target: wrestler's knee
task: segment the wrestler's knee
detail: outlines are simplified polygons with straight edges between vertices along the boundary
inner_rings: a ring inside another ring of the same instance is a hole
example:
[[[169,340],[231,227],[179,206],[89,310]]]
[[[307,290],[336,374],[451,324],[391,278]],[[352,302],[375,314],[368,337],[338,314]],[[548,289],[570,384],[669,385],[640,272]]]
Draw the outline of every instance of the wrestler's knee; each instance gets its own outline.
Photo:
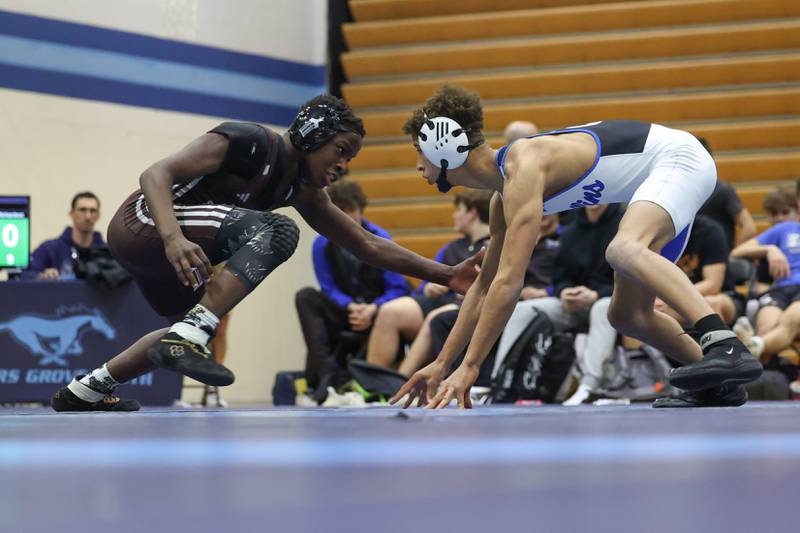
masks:
[[[291,257],[295,251],[299,240],[299,229],[296,223],[290,218],[284,215],[273,213],[265,213],[265,226],[264,231],[269,231],[271,225],[273,251],[282,255],[284,261]]]
[[[606,250],[606,260],[613,269],[618,272],[625,272],[630,270],[632,262],[642,254],[647,248],[644,243],[628,236],[618,234],[609,244]]]
[[[287,216],[269,212],[258,214],[258,225],[252,221],[246,225],[246,233],[239,236],[239,245],[226,264],[226,269],[242,280],[252,289],[277,267],[291,257],[296,249],[299,238],[299,230],[296,224]]]

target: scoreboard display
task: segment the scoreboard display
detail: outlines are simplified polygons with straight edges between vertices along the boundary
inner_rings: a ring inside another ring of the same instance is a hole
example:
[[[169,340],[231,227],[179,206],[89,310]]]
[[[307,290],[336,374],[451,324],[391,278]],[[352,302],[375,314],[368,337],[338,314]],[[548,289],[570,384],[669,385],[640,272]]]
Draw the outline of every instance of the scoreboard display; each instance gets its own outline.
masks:
[[[0,196],[0,269],[24,269],[28,267],[30,252],[30,196]]]

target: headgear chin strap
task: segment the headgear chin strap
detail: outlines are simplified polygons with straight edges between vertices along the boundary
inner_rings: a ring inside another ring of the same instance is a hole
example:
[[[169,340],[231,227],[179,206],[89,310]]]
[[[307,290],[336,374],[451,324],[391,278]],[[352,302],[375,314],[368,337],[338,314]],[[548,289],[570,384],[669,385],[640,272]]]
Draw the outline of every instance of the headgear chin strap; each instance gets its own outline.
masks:
[[[317,104],[302,110],[293,121],[288,130],[292,144],[302,151],[308,153],[316,151],[329,141],[339,132],[353,131],[342,125],[340,116],[334,109],[327,105]]]
[[[466,161],[469,151],[481,144],[481,140],[470,146],[468,139],[467,131],[454,120],[447,117],[428,118],[425,114],[425,121],[418,133],[418,143],[422,152],[429,161],[441,170],[436,182],[438,190],[443,193],[448,192],[453,186],[446,180],[446,173],[448,169],[454,169],[460,167]]]

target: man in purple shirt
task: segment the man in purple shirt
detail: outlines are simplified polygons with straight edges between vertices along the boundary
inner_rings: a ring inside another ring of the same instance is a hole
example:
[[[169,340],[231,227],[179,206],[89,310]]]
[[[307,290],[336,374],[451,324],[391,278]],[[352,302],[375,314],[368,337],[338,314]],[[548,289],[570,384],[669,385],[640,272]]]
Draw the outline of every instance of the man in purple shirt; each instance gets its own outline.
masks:
[[[72,220],[72,226],[66,228],[60,237],[43,242],[31,255],[30,267],[23,277],[28,279],[63,280],[74,279],[73,261],[90,248],[107,246],[100,233],[93,230],[100,216],[100,201],[94,193],[87,191],[76,193],[72,200],[69,215]]]

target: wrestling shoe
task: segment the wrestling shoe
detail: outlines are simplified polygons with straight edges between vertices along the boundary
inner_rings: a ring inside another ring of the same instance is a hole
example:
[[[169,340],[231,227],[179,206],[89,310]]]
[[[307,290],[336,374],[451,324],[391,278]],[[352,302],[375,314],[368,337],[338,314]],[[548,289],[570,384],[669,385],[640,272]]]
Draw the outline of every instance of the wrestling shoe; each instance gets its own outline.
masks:
[[[109,394],[99,401],[93,403],[82,399],[77,396],[66,387],[62,387],[52,397],[50,403],[53,409],[58,412],[79,411],[103,411],[126,412],[137,411],[141,408],[138,401],[129,399],[123,399]],[[76,379],[80,379],[79,375]]]
[[[676,396],[660,398],[654,401],[652,405],[653,408],[682,408],[705,407],[737,407],[743,405],[748,400],[748,395],[744,386],[740,385],[726,385],[716,388],[699,391],[685,391]]]
[[[168,332],[147,349],[147,356],[150,361],[161,368],[177,372],[207,385],[218,386],[227,386],[234,382],[235,376],[228,368],[215,362],[212,354],[206,347],[192,342],[173,332]]]
[[[669,376],[670,384],[681,389],[695,391],[709,389],[727,384],[733,385],[744,384],[754,381],[760,377],[763,371],[763,367],[759,361],[736,336],[731,330],[720,330],[705,334],[701,339],[700,344],[703,350],[703,359],[694,363],[673,369]]]

